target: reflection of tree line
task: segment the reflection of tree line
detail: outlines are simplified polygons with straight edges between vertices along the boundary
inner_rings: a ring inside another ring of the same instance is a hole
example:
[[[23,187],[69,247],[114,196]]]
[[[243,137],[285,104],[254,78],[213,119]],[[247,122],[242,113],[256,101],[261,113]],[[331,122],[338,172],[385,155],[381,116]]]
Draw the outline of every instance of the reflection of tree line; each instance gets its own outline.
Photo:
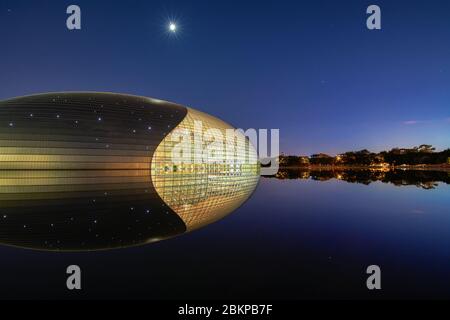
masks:
[[[442,171],[418,170],[391,170],[387,169],[383,170],[357,169],[335,170],[309,170],[302,167],[297,169],[280,169],[278,174],[271,178],[284,179],[310,179],[318,181],[327,181],[332,179],[336,179],[352,183],[359,183],[367,185],[373,182],[380,181],[384,183],[391,183],[397,186],[403,186],[414,185],[421,188],[428,189],[433,189],[438,186],[439,181],[450,185],[450,172]]]

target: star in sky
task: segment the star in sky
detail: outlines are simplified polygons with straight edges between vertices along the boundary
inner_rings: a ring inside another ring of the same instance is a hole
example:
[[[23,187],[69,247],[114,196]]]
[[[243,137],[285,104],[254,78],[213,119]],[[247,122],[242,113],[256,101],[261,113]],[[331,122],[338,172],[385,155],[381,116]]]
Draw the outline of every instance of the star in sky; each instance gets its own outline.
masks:
[[[169,30],[170,32],[175,33],[177,30],[177,26],[175,22],[170,22],[169,25]]]

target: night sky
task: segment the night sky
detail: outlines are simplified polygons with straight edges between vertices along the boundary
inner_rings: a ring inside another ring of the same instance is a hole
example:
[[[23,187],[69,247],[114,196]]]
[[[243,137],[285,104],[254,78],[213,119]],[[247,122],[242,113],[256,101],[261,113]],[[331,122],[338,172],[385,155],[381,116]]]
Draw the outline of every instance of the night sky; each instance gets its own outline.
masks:
[[[335,153],[366,148],[376,151],[397,146],[406,147],[428,143],[442,149],[450,147],[450,1],[254,1],[250,0],[110,1],[99,0],[49,1],[1,0],[0,8],[0,99],[37,93],[57,91],[103,91],[144,95],[184,104],[205,111],[241,128],[279,128],[281,132],[281,150],[290,154]],[[66,7],[71,4],[80,5],[82,12],[82,31],[69,31],[66,27]],[[382,9],[382,31],[369,31],[366,27],[366,7],[377,3]],[[168,27],[170,20],[178,24],[177,34],[169,34]]]

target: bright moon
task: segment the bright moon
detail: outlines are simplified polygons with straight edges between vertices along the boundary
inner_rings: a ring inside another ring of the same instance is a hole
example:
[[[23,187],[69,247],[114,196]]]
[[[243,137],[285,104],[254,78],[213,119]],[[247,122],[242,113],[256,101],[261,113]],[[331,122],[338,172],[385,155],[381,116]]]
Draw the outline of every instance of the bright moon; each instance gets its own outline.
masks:
[[[170,23],[169,28],[170,31],[172,32],[176,32],[177,28],[176,24],[174,23]]]

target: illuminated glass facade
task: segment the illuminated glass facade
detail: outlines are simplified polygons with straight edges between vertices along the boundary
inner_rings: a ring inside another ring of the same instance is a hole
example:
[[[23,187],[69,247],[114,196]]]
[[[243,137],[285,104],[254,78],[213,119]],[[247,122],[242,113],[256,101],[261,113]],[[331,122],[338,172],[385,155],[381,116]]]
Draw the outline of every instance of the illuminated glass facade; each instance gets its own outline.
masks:
[[[259,166],[255,149],[241,133],[236,133],[232,140],[227,140],[227,129],[234,132],[234,128],[222,121],[206,114],[189,108],[187,116],[176,128],[189,135],[189,161],[174,163],[174,148],[180,144],[180,134],[174,137],[174,133],[165,138],[154,154],[152,162],[152,180],[156,190],[160,196],[186,223],[188,230],[192,230],[214,222],[230,213],[243,204],[256,187],[259,179]],[[217,148],[211,148],[208,153],[208,144],[212,142],[218,142]],[[195,142],[201,140],[196,147]],[[188,160],[184,158],[180,160]]]

